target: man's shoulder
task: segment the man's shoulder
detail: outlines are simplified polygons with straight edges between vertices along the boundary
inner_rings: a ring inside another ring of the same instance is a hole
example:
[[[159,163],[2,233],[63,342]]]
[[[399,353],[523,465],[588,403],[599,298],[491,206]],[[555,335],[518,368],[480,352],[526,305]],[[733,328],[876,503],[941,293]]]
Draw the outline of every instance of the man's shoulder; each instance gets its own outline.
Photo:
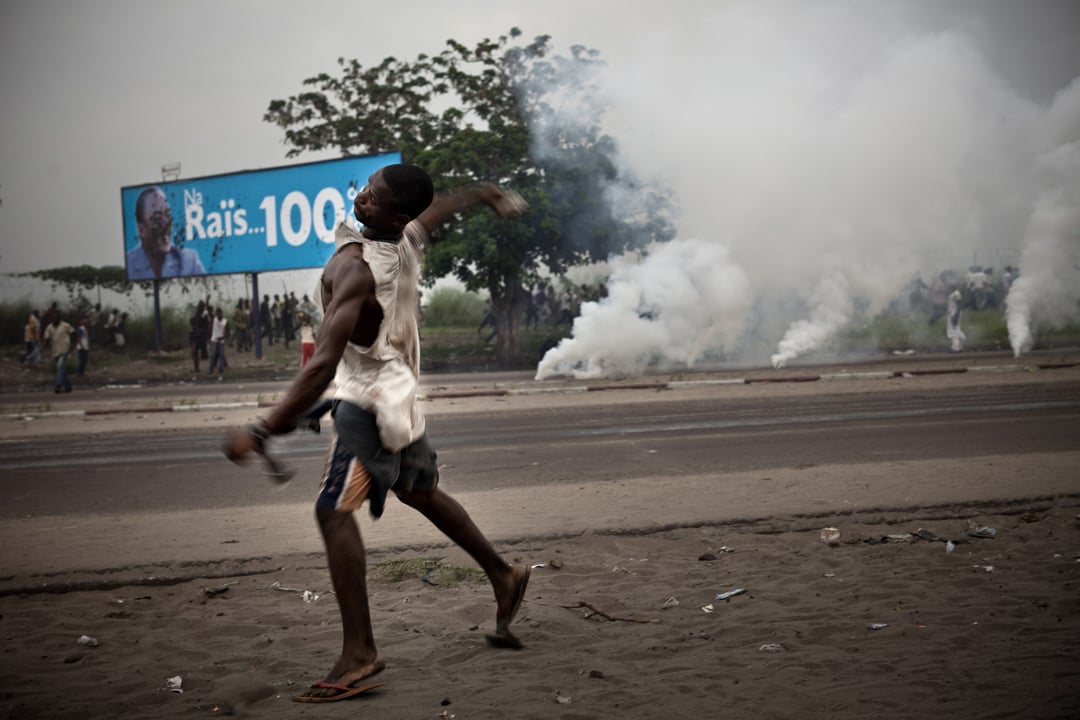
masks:
[[[418,253],[422,253],[424,249],[431,240],[431,235],[428,229],[418,220],[415,219],[406,225],[402,232],[402,238],[413,251]]]
[[[364,253],[362,244],[357,243],[349,243],[338,248],[325,265],[320,282],[324,284],[332,291],[343,284],[367,280],[373,278],[372,270]]]

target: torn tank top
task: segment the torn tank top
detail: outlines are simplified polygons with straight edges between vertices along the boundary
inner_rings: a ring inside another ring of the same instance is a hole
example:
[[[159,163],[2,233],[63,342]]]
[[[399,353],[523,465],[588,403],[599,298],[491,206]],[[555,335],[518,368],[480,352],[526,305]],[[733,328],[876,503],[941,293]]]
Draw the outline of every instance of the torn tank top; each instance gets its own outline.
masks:
[[[406,226],[397,241],[372,240],[364,237],[346,222],[339,223],[335,231],[335,244],[338,249],[349,243],[359,243],[375,280],[375,296],[384,314],[373,344],[365,347],[349,342],[336,369],[334,398],[350,402],[374,414],[383,446],[393,452],[399,451],[424,435],[426,425],[424,416],[416,401],[419,376],[418,290],[420,267],[424,248],[429,238],[427,230],[415,220]]]

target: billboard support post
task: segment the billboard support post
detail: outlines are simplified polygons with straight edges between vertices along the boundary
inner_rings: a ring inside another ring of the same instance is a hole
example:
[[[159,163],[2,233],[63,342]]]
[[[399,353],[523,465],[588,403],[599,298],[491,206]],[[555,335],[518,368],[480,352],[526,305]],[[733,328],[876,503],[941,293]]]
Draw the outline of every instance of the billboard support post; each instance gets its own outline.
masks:
[[[160,281],[154,278],[153,283],[154,325],[155,327],[155,351],[160,354],[162,351],[162,331],[160,307]]]
[[[254,352],[256,360],[262,358],[261,334],[259,297],[258,292],[258,273],[251,273],[252,283],[252,305],[253,309],[252,313],[253,319],[254,343]]]

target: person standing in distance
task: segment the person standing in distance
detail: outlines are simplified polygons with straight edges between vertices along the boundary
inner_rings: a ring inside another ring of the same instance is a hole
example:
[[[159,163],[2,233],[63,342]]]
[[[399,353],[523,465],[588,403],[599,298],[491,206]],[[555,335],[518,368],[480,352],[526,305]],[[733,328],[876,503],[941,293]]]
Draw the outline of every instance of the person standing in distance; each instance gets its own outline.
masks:
[[[56,369],[54,389],[55,393],[69,393],[72,389],[66,366],[67,358],[71,348],[74,329],[71,325],[61,319],[58,311],[53,317],[52,323],[45,328],[44,339],[49,345]]]
[[[229,434],[223,448],[227,458],[238,463],[260,451],[271,436],[291,431],[333,380],[336,388],[331,410],[336,427],[315,511],[326,548],[330,575],[341,614],[344,639],[341,655],[327,675],[295,700],[303,702],[339,701],[382,685],[371,679],[385,668],[373,636],[367,591],[365,549],[353,513],[366,499],[373,517],[381,516],[388,490],[419,512],[475,559],[491,581],[497,605],[495,633],[486,636],[493,646],[522,647],[509,628],[524,597],[529,577],[529,566],[511,566],[501,558],[462,506],[439,487],[436,455],[427,438],[425,420],[416,399],[419,370],[419,348],[416,309],[420,263],[425,246],[447,218],[484,204],[506,217],[519,215],[526,207],[520,197],[484,183],[434,198],[431,179],[419,166],[391,165],[374,173],[354,201],[354,215],[364,225],[361,233],[343,221],[335,230],[336,251],[326,263],[319,285],[323,316],[314,356],[298,375],[284,397],[258,424]]]
[[[177,248],[172,245],[172,215],[165,193],[158,187],[149,187],[141,192],[136,200],[134,214],[140,245],[127,254],[127,271],[129,280],[150,280],[166,277],[201,275],[206,273],[196,251],[188,248]]]

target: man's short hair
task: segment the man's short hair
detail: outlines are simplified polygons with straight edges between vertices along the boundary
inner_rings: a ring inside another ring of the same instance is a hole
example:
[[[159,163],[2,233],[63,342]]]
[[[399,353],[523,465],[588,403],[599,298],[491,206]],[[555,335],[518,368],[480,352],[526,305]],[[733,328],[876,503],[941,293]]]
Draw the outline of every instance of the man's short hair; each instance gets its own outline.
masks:
[[[134,212],[136,222],[142,222],[144,218],[145,203],[151,194],[158,193],[164,196],[164,192],[157,186],[151,186],[141,191],[136,200]]]
[[[433,183],[428,173],[416,165],[396,164],[383,167],[383,177],[393,194],[393,202],[396,208],[413,219],[423,212],[431,203],[434,196]]]

